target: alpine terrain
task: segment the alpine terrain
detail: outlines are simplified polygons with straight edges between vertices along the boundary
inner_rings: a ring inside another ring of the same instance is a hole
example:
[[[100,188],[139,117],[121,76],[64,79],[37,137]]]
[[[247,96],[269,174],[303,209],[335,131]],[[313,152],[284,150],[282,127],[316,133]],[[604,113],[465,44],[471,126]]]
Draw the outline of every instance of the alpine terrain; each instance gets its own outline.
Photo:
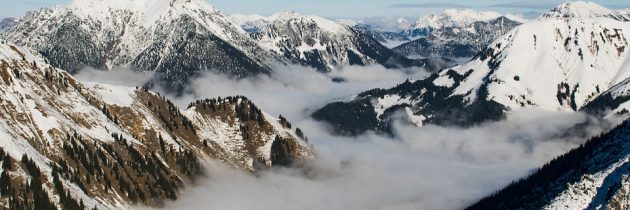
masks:
[[[432,30],[426,37],[421,37],[413,41],[405,43],[392,49],[401,55],[410,56],[422,56],[426,57],[437,56],[442,56],[454,58],[466,57],[465,58],[474,56],[483,50],[487,45],[491,43],[499,37],[505,34],[522,23],[505,16],[501,16],[494,19],[483,21],[476,21],[467,25],[457,25],[437,28]]]
[[[203,0],[115,0],[111,1],[91,0],[74,0],[67,6],[39,10],[28,14],[5,34],[7,40],[36,50],[46,57],[53,66],[75,72],[87,66],[102,69],[126,68],[139,71],[156,71],[168,89],[181,91],[188,80],[205,71],[219,72],[238,77],[270,72],[272,63],[287,63],[287,61],[264,49],[244,31],[227,17]]]
[[[628,39],[630,31],[630,22],[619,13],[590,2],[567,2],[542,15],[539,19],[520,25],[495,41],[468,63],[444,70],[423,80],[409,81],[390,89],[375,89],[360,94],[350,101],[332,103],[312,114],[317,119],[329,122],[338,132],[354,134],[369,130],[388,131],[392,118],[403,118],[419,126],[429,123],[443,125],[470,125],[489,120],[501,119],[507,111],[530,107],[535,107],[552,111],[579,111],[612,87],[622,82],[630,76],[630,59],[628,51]]]
[[[234,19],[250,32],[253,39],[257,40],[264,48],[283,56],[290,60],[295,61],[303,65],[310,66],[324,72],[330,71],[342,66],[353,65],[359,65],[380,64],[389,68],[412,67],[423,67],[435,69],[441,67],[431,63],[427,60],[412,60],[399,55],[372,38],[362,30],[356,30],[351,27],[320,17],[303,15],[293,12],[282,12],[260,19],[256,19],[251,16],[233,16]]]
[[[207,161],[219,161],[249,173],[275,166],[289,166],[313,155],[304,135],[301,130],[294,131],[285,118],[276,119],[263,112],[251,101],[241,96],[195,101],[185,109],[177,107],[164,97],[140,87],[132,88],[93,83],[81,83],[65,71],[52,67],[45,59],[27,49],[2,41],[0,45],[0,91],[3,96],[0,100],[0,155],[2,168],[0,172],[0,206],[10,209],[114,209],[128,208],[134,205],[160,206],[166,200],[175,200],[183,189],[205,171],[203,168]]]
[[[626,209],[630,208],[630,171],[628,167],[630,163],[630,121],[626,121],[609,132],[593,138],[586,143],[544,165],[533,174],[510,185],[494,194],[483,199],[467,208],[471,210],[476,209],[482,210],[487,209]]]
[[[21,19],[14,17],[8,17],[10,18],[5,18],[1,20],[0,21],[0,32],[3,32],[12,27]]]

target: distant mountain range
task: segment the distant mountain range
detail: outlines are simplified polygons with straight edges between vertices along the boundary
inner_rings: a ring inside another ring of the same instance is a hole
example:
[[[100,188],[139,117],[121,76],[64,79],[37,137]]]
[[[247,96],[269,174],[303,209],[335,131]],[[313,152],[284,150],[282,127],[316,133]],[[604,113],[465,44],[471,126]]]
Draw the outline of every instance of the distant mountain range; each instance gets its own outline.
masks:
[[[268,17],[252,16],[233,16],[233,18],[251,33],[251,37],[257,41],[260,45],[274,53],[285,56],[289,60],[296,61],[301,64],[313,67],[321,71],[326,72],[333,70],[341,66],[379,64],[389,68],[408,67],[430,67],[429,60],[414,60],[406,58],[395,53],[391,50],[383,46],[362,31],[316,16],[308,16],[290,12],[282,12]]]
[[[29,13],[2,35],[8,41],[37,50],[48,59],[53,66],[75,72],[85,67],[104,69],[126,68],[136,71],[155,71],[159,77],[158,82],[164,84],[167,90],[183,92],[188,81],[207,71],[225,74],[236,77],[246,77],[259,74],[269,74],[275,65],[299,64],[312,67],[325,72],[347,65],[361,65],[380,64],[390,68],[414,67],[441,68],[426,60],[408,59],[383,46],[366,35],[343,25],[319,17],[301,15],[294,13],[280,13],[270,17],[254,16],[240,17],[236,16],[228,17],[202,0],[172,1],[156,1],[144,0],[132,1],[116,0],[112,1],[76,0],[67,6],[41,10]]]
[[[397,53],[409,57],[437,57],[460,58],[471,58],[481,51],[489,44],[497,38],[503,35],[515,27],[528,21],[518,16],[509,14],[503,15],[497,12],[466,10],[447,9],[440,15],[432,14],[426,15],[420,18],[414,23],[402,29],[394,31],[387,31],[382,29],[377,25],[366,24],[361,22],[339,21],[350,25],[357,30],[362,31],[369,36],[378,41],[382,44],[393,49]]]

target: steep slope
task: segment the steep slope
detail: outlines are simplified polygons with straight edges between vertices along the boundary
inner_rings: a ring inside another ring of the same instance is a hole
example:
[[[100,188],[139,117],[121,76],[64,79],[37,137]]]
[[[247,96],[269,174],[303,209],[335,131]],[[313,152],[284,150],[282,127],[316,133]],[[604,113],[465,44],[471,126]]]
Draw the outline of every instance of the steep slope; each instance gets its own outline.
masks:
[[[630,107],[630,77],[622,82],[614,86],[601,94],[580,109],[586,112],[605,117],[614,117],[619,116],[623,117],[629,113]],[[630,63],[630,60],[627,60],[627,63]]]
[[[630,152],[630,121],[626,121],[611,131],[594,138],[583,145],[553,160],[528,177],[514,183],[492,195],[481,200],[466,209],[592,209],[630,209],[630,172],[629,168]]]
[[[630,7],[629,9],[625,9],[618,12],[627,20],[625,21],[630,21]]]
[[[29,14],[5,35],[8,40],[20,45],[29,47],[38,51],[48,58],[53,66],[75,72],[86,66],[108,69],[119,68],[128,68],[144,71],[157,71],[167,85],[174,90],[182,90],[186,81],[204,71],[213,71],[235,76],[244,76],[261,73],[269,73],[272,63],[285,61],[279,57],[263,49],[244,31],[223,14],[202,0],[171,0],[167,1],[151,0],[115,0],[111,1],[89,0],[75,0],[67,6],[41,10]]]
[[[468,25],[460,26],[443,27],[434,30],[426,37],[419,38],[413,41],[405,43],[394,48],[394,51],[402,55],[409,56],[422,56],[426,57],[437,56],[443,56],[456,58],[463,57],[472,57],[479,53],[487,46],[499,37],[505,34],[522,23],[510,19],[504,16],[495,19],[484,21],[476,21]]]
[[[340,66],[349,65],[365,65],[377,63],[389,68],[420,66],[430,67],[425,60],[410,60],[395,53],[368,36],[338,23],[316,16],[306,16],[291,12],[277,13],[265,19],[269,23],[251,36],[268,49],[291,60],[295,60],[304,65],[313,67],[324,72],[332,70]]]
[[[0,155],[5,166],[0,173],[0,205],[13,209],[50,209],[54,208],[75,209],[82,207],[104,209],[120,209],[135,205],[160,206],[165,199],[177,199],[179,192],[203,172],[202,168],[205,161],[216,160],[246,171],[253,172],[276,165],[288,165],[312,155],[309,146],[302,138],[303,134],[292,131],[286,119],[275,119],[261,111],[245,97],[233,97],[195,102],[184,112],[163,97],[142,88],[131,88],[92,83],[83,84],[64,71],[48,65],[45,60],[23,48],[2,42],[0,46],[0,91],[3,96],[0,100]]]
[[[347,108],[359,106],[364,107],[365,113],[373,113],[367,118],[379,125],[390,123],[390,115],[381,113],[406,113],[406,118],[418,126],[428,123],[466,125],[474,124],[482,121],[500,118],[505,111],[520,109],[524,107],[535,107],[552,111],[577,111],[602,93],[630,76],[629,60],[627,51],[630,34],[630,23],[620,19],[617,13],[592,3],[578,2],[562,4],[539,19],[519,26],[494,42],[481,53],[466,64],[445,70],[427,79],[403,84],[388,90],[373,90],[360,94],[353,101],[333,103],[315,113],[313,117],[331,123],[338,130],[361,131],[367,129],[378,129],[373,124],[362,129],[351,129],[354,125],[349,124],[350,120],[356,118],[357,113],[345,113]],[[342,112],[348,115],[345,119],[332,117]],[[435,106],[431,104],[446,104],[443,106]]]

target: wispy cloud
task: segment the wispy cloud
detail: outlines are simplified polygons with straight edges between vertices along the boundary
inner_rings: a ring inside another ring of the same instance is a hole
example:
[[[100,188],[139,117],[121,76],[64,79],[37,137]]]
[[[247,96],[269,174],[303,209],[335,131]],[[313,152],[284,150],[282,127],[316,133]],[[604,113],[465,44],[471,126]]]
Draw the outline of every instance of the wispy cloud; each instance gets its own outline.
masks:
[[[553,2],[545,1],[515,1],[517,2],[512,2],[497,4],[490,5],[487,7],[493,7],[512,8],[518,8],[539,9],[546,9],[555,7],[558,4]]]
[[[391,4],[387,6],[390,8],[464,8],[468,7],[468,6],[460,4],[446,3],[399,3],[397,4]]]

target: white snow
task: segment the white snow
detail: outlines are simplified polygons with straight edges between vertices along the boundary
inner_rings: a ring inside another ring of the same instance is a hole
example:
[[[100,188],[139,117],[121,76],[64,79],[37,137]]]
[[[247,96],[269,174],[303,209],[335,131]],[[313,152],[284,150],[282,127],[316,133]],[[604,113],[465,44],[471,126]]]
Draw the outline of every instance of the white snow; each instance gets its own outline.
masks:
[[[44,114],[38,109],[42,109],[37,107],[35,101],[31,100],[26,100],[25,102],[31,112],[31,115],[32,119],[37,126],[42,132],[44,136],[48,136],[48,131],[59,127],[60,125],[56,118],[51,116],[44,116]],[[51,140],[51,138],[50,137],[45,140]]]
[[[611,173],[629,161],[629,156],[612,165],[607,169],[594,174],[588,174],[582,177],[582,178],[578,183],[569,184],[568,189],[563,191],[560,195],[553,199],[551,203],[543,208],[547,210],[566,209],[586,209],[593,200],[593,198],[597,195],[598,191],[597,191],[604,183],[605,179],[611,175]]]
[[[135,89],[131,87],[118,86],[112,85],[104,84],[89,82],[84,82],[84,84],[100,95],[105,102],[106,103],[112,105],[116,105],[122,107],[127,107],[132,105],[134,101],[135,93]]]
[[[388,109],[394,106],[404,104],[410,104],[410,98],[402,98],[398,95],[387,95],[385,96],[377,99],[377,101],[373,104],[375,108],[375,112],[377,113],[377,117],[379,117]]]
[[[590,18],[603,17],[609,15],[616,14],[616,12],[597,4],[593,2],[575,1],[577,2],[567,2],[563,3],[549,12],[542,15],[543,18]]]
[[[424,122],[427,118],[425,116],[421,115],[415,115],[411,109],[412,108],[407,107],[405,108],[405,112],[407,115],[408,119],[418,127],[420,127],[424,125]]]
[[[575,88],[575,100],[578,108],[585,104],[604,91],[616,84],[630,77],[630,69],[627,64],[628,50],[618,50],[630,48],[627,40],[630,36],[630,23],[620,21],[606,17],[590,17],[589,12],[579,9],[579,13],[587,17],[576,19],[568,19],[546,18],[526,23],[516,28],[490,45],[494,50],[495,61],[501,63],[494,73],[488,66],[489,60],[476,59],[454,69],[463,76],[469,69],[474,69],[473,73],[457,87],[454,94],[463,95],[476,92],[482,83],[485,77],[493,81],[488,87],[490,95],[487,97],[514,109],[519,109],[524,103],[527,107],[530,101],[535,106],[548,110],[571,110],[569,102],[565,102],[561,106],[556,98],[560,83],[568,83],[571,93]],[[441,78],[435,81],[435,85],[448,86],[452,84],[445,72],[441,72]],[[474,101],[475,95],[471,94],[467,98]],[[591,13],[599,13],[596,6],[596,11]]]
[[[443,13],[439,15],[433,14],[429,14],[422,17],[417,20],[418,21],[409,28],[414,29],[431,28],[436,29],[446,27],[462,27],[467,26],[475,22],[480,21],[488,21],[504,16],[512,20],[520,22],[525,22],[526,20],[521,17],[516,15],[510,14],[503,15],[497,12],[491,11],[477,11],[469,9],[462,10],[452,9],[446,9]]]

